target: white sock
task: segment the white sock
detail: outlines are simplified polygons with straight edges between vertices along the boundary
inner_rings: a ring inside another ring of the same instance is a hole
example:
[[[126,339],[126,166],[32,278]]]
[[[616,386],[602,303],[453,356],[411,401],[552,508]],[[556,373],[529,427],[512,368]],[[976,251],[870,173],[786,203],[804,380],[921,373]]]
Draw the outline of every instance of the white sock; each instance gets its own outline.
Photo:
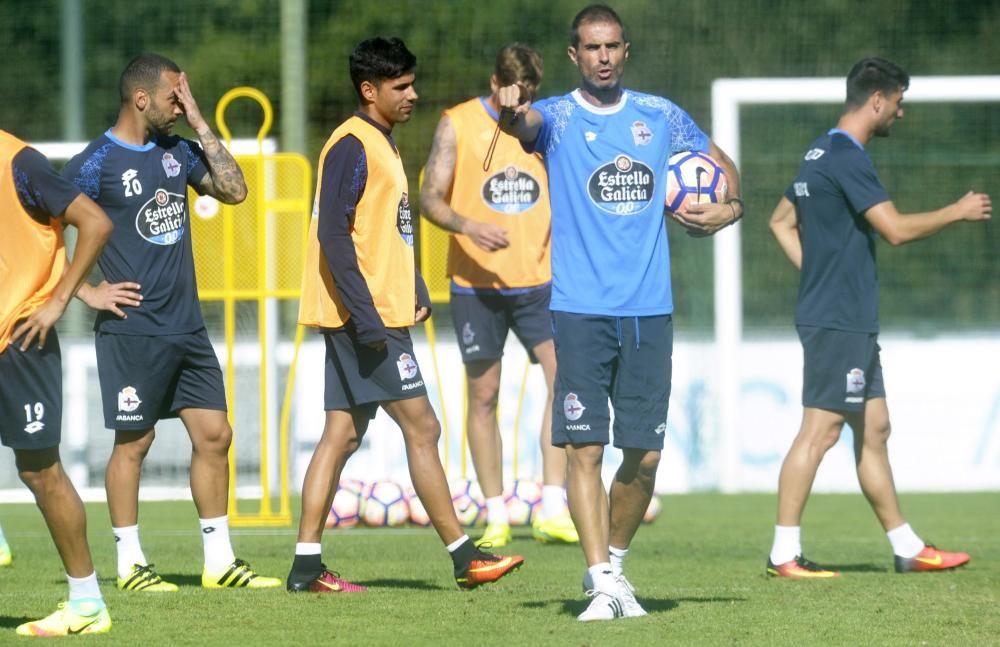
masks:
[[[502,496],[488,497],[485,501],[487,508],[487,524],[509,524],[509,519],[508,512],[504,500]]]
[[[802,555],[801,542],[800,540],[801,532],[800,526],[784,526],[776,525],[770,557],[771,563],[776,566],[791,561],[796,557]]]
[[[610,563],[614,577],[620,577],[623,573],[623,562],[629,551],[629,549],[621,549],[611,546],[609,546]]]
[[[617,596],[617,583],[614,576],[612,567],[610,563],[599,563],[588,568],[589,573],[595,590],[613,594]]]
[[[296,543],[295,552],[296,555],[321,555],[321,543],[301,542]]]
[[[0,545],[4,544],[6,543],[6,539],[3,532],[2,527],[0,527]]]
[[[210,572],[219,572],[230,566],[236,559],[230,542],[228,522],[228,514],[223,516],[209,519],[199,519],[203,541],[205,568]]]
[[[454,542],[446,546],[449,553],[453,553],[462,545],[467,541],[469,541],[469,538],[467,534],[463,534],[461,537]]]
[[[72,602],[78,600],[101,600],[102,597],[95,571],[89,575],[83,578],[75,578],[67,574],[67,579],[69,586],[69,601]]]
[[[134,565],[148,565],[141,546],[138,531],[138,525],[125,527],[111,528],[116,541],[117,557],[117,569],[119,578],[125,578],[130,574]]]
[[[565,491],[563,487],[555,485],[543,485],[542,492],[542,506],[541,517],[544,519],[549,519],[563,514],[566,510],[566,502]]]
[[[923,539],[919,538],[908,523],[904,523],[903,525],[887,532],[887,536],[892,546],[894,554],[907,559],[912,558],[919,554],[925,546]]]

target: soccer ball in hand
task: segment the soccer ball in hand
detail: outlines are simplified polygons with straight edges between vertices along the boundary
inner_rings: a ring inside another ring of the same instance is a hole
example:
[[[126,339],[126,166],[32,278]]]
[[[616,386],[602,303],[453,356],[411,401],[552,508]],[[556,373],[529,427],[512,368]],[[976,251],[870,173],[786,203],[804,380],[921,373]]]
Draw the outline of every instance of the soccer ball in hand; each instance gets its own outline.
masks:
[[[346,479],[341,481],[337,488],[325,525],[326,528],[350,528],[358,524],[360,520],[361,496],[364,486],[362,482],[351,479]]]
[[[460,524],[467,527],[474,527],[484,525],[486,518],[486,507],[484,498],[478,482],[466,479],[461,479],[452,483],[450,487],[453,505],[457,517]]]
[[[504,494],[504,498],[508,513],[510,524],[519,526],[531,524],[541,506],[542,496],[542,486],[537,482],[532,480],[518,479],[509,485]]]
[[[403,489],[395,481],[381,480],[374,482],[367,486],[362,496],[361,519],[366,525],[376,527],[394,527],[404,525],[409,519],[409,510]]]
[[[667,209],[673,212],[681,211],[690,204],[711,203],[721,203],[725,201],[728,193],[728,185],[725,172],[708,154],[692,151],[677,153],[668,160],[666,203]]]

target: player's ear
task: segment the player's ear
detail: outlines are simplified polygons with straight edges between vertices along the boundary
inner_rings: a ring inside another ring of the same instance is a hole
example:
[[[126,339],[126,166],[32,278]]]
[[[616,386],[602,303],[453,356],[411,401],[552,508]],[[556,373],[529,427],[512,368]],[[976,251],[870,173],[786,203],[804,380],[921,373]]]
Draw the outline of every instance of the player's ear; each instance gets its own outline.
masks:
[[[137,88],[133,94],[133,102],[135,106],[140,112],[146,109],[149,103],[150,99],[148,91],[142,88]]]
[[[499,81],[496,74],[492,74],[490,78],[490,82],[491,92],[495,94],[499,90],[500,86]]]
[[[376,84],[367,80],[363,80],[360,85],[360,93],[363,100],[367,102],[374,102],[378,89]]]
[[[624,46],[624,58],[628,60],[630,49],[630,43],[631,42],[625,41]]]
[[[578,64],[577,57],[577,49],[573,46],[569,46],[567,50],[568,55],[571,60],[574,64]]]

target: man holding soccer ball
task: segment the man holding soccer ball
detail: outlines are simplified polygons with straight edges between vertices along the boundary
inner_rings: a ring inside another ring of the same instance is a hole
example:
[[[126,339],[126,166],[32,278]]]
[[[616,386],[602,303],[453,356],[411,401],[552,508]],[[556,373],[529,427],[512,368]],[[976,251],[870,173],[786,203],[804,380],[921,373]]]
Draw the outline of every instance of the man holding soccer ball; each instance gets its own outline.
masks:
[[[816,472],[825,453],[838,442],[845,422],[853,430],[857,472],[860,486],[887,534],[895,556],[895,570],[901,573],[955,568],[970,561],[967,553],[942,551],[924,542],[903,519],[886,450],[890,427],[880,360],[878,308],[879,297],[875,258],[876,233],[894,246],[932,235],[953,222],[990,219],[990,196],[970,191],[958,201],[934,212],[901,215],[884,189],[864,148],[874,137],[887,137],[894,122],[903,117],[902,100],[910,80],[905,70],[881,58],[865,58],[855,64],[848,75],[845,111],[835,127],[814,142],[804,157],[798,174],[770,218],[771,230],[785,254],[802,273],[795,321],[804,350],[803,419],[798,433],[782,465],[779,482],[777,523],[766,571],[772,576],[799,579],[826,579],[839,575],[802,557],[800,521]]]
[[[552,318],[557,359],[552,442],[567,449],[569,506],[588,565],[584,586],[591,603],[577,618],[583,622],[645,615],[621,566],[651,498],[666,430],[671,377],[672,311],[668,242],[663,221],[667,160],[678,151],[693,150],[709,153],[727,173],[731,202],[693,205],[674,217],[696,235],[712,234],[743,216],[738,173],[733,164],[685,112],[667,99],[623,89],[621,80],[630,49],[620,17],[608,6],[589,5],[574,17],[569,55],[581,74],[580,88],[565,96],[548,98],[529,107],[518,84],[500,89],[501,127],[528,148],[542,154],[547,167],[552,208]],[[607,496],[601,473],[605,445],[609,442],[609,397],[615,413],[614,443],[624,454]]]

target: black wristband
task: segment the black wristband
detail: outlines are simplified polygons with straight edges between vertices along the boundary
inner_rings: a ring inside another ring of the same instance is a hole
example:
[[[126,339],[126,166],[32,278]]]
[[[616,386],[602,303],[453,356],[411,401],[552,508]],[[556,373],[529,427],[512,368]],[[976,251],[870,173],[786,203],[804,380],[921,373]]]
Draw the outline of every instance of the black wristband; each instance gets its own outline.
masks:
[[[735,209],[734,212],[734,222],[735,222],[742,218],[745,214],[745,204],[743,200],[738,197],[727,199],[725,203],[731,206],[733,202],[740,204],[741,210],[738,216],[735,215]]]

